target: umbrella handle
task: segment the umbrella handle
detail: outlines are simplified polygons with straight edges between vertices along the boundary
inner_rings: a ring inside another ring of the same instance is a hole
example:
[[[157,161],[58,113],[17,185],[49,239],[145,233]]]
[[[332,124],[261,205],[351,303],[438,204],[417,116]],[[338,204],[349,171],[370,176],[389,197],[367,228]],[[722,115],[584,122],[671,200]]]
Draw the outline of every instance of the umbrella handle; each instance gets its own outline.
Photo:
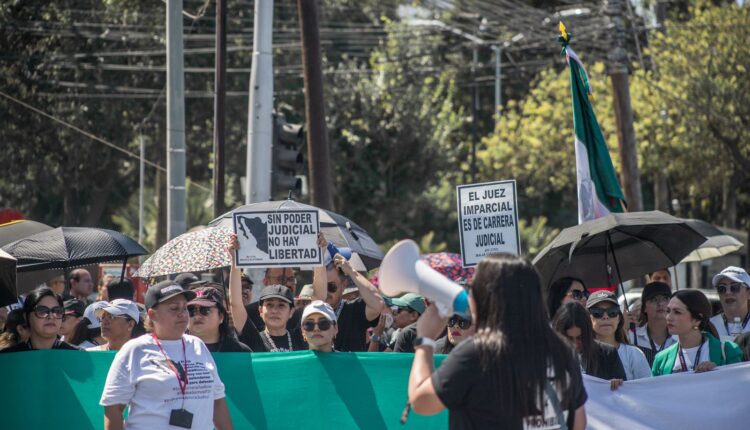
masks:
[[[123,264],[121,274],[120,282],[123,282],[124,280],[126,269],[128,259],[126,257],[123,262]]]
[[[625,309],[628,310],[629,306],[623,284],[622,283],[619,266],[613,247],[609,231],[607,233],[607,242],[608,246],[613,258],[613,260],[617,274],[618,285],[620,286],[620,290],[622,293],[625,306]]]

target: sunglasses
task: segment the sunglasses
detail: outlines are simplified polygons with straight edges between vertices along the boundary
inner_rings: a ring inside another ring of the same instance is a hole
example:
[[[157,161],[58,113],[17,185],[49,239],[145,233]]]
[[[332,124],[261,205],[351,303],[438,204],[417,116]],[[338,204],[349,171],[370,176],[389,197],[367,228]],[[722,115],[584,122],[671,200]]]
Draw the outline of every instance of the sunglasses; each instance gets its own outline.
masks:
[[[602,319],[605,314],[611,319],[617,317],[620,313],[619,308],[615,307],[610,308],[606,309],[595,307],[589,309],[591,316],[596,319]]]
[[[46,318],[51,315],[54,319],[61,319],[64,317],[65,311],[64,307],[60,306],[56,306],[52,308],[42,305],[37,305],[33,310],[34,314],[39,318],[42,319]]]
[[[326,319],[323,319],[316,322],[314,321],[305,321],[302,325],[303,330],[307,332],[312,332],[317,324],[321,331],[325,331],[331,328],[333,324],[332,322]]]
[[[64,314],[62,319],[63,321],[64,322],[72,318],[78,318],[82,316],[82,315],[79,314],[74,312],[75,313]]]
[[[566,294],[575,300],[587,299],[589,297],[589,293],[587,291],[581,290],[573,290]]]
[[[330,293],[334,293],[338,291],[338,287],[335,283],[331,282],[328,282],[327,285],[327,291]]]
[[[465,330],[471,327],[473,321],[457,317],[451,317],[448,321],[448,327],[452,328],[456,326],[457,326],[461,329]]]
[[[188,308],[188,312],[190,317],[194,317],[197,313],[199,313],[203,316],[205,316],[209,315],[214,307],[194,306],[192,306]]]
[[[725,294],[728,290],[735,294],[740,292],[741,290],[744,286],[744,284],[740,283],[733,283],[729,285],[727,285],[721,284],[716,287],[717,292],[720,294]]]

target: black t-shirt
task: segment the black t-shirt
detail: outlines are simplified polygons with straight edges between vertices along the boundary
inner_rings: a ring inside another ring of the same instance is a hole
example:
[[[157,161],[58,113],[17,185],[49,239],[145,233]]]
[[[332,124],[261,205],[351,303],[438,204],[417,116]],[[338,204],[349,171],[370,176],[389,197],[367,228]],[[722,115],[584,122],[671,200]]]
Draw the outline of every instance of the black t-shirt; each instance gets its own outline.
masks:
[[[246,345],[238,340],[236,336],[229,335],[227,336],[222,336],[222,338],[219,342],[210,344],[206,343],[207,349],[211,352],[252,352],[251,348]]]
[[[393,351],[397,352],[414,353],[414,347],[413,345],[414,341],[417,337],[416,322],[403,328],[399,333],[395,341]]]
[[[435,350],[434,353],[437,354],[449,354],[453,350],[455,346],[451,343],[446,335],[436,340]]]
[[[239,337],[240,341],[248,346],[254,352],[268,352],[275,347],[281,351],[279,352],[290,351],[307,350],[308,346],[303,337],[299,329],[287,330],[289,335],[275,336],[268,336],[265,331],[260,331],[248,318]],[[292,345],[289,345],[289,337],[291,337]]]
[[[259,313],[259,303],[257,301],[245,306],[246,310],[247,316],[259,330],[263,330],[265,328],[265,324],[261,317]],[[301,316],[304,309],[296,309],[287,323],[287,329],[291,330],[300,327]]]
[[[4,349],[0,350],[0,353],[30,351],[37,350],[32,347],[30,340],[26,342],[22,342]],[[56,340],[51,349],[60,350],[80,350],[82,349],[63,341]]]
[[[481,372],[479,352],[473,339],[469,339],[459,344],[432,375],[432,380],[436,393],[442,402],[449,410],[449,429],[524,429],[523,418],[514,418],[512,413],[503,409],[503,396],[513,395],[511,386],[500,381],[496,390],[493,380]],[[587,395],[582,380],[580,369],[576,361],[572,359],[569,371],[570,380],[567,393],[558,394],[561,402],[565,399],[571,399],[568,407],[562,406],[568,413],[567,423],[569,428],[573,427],[574,412],[587,401]],[[544,419],[546,423],[556,423],[556,416],[551,406],[545,410]],[[530,425],[526,428],[537,428]]]
[[[598,349],[597,354],[598,361],[595,371],[591,371],[592,366],[588,365],[585,366],[585,370],[586,374],[607,380],[616,379],[621,379],[626,380],[626,376],[624,368],[617,352],[617,349],[609,345],[595,341],[595,346]]]
[[[363,299],[359,298],[349,302],[340,302],[344,303],[337,318],[338,333],[334,342],[334,349],[338,351],[349,352],[356,352],[367,351],[366,333],[367,328],[376,326],[379,318],[377,316],[372,321],[368,321],[365,313],[366,305]],[[333,311],[339,311],[335,307]]]

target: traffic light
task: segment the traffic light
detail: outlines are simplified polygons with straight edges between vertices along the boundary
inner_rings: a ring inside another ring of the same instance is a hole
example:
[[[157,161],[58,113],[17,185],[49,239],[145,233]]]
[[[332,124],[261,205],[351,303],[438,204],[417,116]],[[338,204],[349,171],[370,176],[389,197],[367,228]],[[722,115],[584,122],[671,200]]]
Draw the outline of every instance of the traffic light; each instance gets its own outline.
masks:
[[[272,171],[272,196],[278,198],[287,197],[290,191],[300,196],[302,191],[302,181],[300,177],[303,173],[304,161],[302,150],[305,140],[304,125],[287,123],[285,117],[281,114],[276,114],[274,124],[274,129]]]

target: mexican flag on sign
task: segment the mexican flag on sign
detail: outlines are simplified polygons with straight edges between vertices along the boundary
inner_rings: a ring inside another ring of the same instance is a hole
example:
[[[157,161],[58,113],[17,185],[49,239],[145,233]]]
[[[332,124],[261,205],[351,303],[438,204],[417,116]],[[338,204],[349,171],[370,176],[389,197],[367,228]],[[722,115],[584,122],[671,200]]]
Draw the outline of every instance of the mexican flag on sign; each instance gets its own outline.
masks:
[[[577,174],[578,204],[578,212],[579,224],[584,222],[605,216],[612,212],[624,212],[624,196],[621,190],[609,153],[608,149],[589,99],[590,89],[586,72],[580,60],[572,49],[568,45],[571,35],[566,32],[564,25],[560,24],[561,35],[560,40],[569,65],[570,73],[574,120],[576,168]]]

